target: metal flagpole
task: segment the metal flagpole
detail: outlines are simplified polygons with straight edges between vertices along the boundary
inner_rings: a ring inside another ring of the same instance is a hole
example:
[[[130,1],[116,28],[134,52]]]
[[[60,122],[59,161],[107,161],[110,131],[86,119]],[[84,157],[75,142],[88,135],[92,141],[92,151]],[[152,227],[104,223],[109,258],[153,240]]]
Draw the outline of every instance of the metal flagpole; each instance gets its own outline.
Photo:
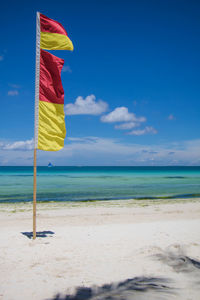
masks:
[[[37,165],[37,154],[36,156],[38,141],[38,127],[39,107],[39,90],[40,70],[40,14],[41,13],[37,12],[36,21],[36,56],[35,77],[35,110],[34,139],[34,168],[33,189],[33,239],[36,239],[36,191],[37,187],[36,185]]]

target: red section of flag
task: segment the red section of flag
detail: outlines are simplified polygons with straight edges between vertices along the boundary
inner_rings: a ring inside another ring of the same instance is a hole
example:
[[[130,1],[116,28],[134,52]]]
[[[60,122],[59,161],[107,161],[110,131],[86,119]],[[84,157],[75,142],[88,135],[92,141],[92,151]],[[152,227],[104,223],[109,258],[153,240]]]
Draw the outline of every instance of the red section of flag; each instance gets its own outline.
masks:
[[[40,28],[42,32],[56,33],[60,34],[67,35],[67,33],[63,26],[58,22],[54,20],[49,18],[42,14],[40,14]]]
[[[64,64],[64,60],[53,55],[41,49],[40,64],[40,79],[39,100],[41,101],[52,102],[50,103],[64,104],[64,92],[61,80],[61,71]]]

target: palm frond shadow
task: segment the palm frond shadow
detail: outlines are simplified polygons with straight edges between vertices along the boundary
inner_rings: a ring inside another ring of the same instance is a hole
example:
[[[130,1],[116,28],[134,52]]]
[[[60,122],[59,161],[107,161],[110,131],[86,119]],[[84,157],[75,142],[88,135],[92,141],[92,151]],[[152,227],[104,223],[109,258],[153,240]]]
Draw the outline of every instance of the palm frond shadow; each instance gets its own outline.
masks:
[[[171,297],[175,292],[173,288],[167,285],[170,281],[167,279],[161,278],[157,278],[151,277],[153,278],[143,277],[137,277],[125,280],[120,282],[116,284],[115,283],[111,284],[107,284],[100,286],[95,286],[91,288],[83,287],[78,287],[73,295],[68,295],[62,296],[58,294],[50,300],[112,300],[133,300],[146,299],[151,300],[162,299],[168,299],[169,293]],[[162,293],[162,298],[160,297]],[[167,298],[164,296],[168,296]]]

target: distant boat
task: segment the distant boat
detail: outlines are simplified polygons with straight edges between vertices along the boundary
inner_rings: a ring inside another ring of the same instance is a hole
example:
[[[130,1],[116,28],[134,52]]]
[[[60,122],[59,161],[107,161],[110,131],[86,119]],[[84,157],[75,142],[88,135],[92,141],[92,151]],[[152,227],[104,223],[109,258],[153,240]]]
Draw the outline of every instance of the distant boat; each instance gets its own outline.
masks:
[[[53,167],[53,165],[50,161],[48,164],[48,167]]]

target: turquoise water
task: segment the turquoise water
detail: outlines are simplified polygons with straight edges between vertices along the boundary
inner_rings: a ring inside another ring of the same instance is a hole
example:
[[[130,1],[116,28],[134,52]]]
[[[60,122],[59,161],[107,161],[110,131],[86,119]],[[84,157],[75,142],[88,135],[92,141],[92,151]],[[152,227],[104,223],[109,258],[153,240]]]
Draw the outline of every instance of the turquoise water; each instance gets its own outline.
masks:
[[[37,201],[75,201],[98,200],[123,199],[129,199],[131,198],[138,199],[164,197],[178,198],[179,197],[200,197],[200,167],[54,167],[50,168],[46,167],[37,167]],[[0,167],[0,202],[32,201],[33,187],[33,167]]]

